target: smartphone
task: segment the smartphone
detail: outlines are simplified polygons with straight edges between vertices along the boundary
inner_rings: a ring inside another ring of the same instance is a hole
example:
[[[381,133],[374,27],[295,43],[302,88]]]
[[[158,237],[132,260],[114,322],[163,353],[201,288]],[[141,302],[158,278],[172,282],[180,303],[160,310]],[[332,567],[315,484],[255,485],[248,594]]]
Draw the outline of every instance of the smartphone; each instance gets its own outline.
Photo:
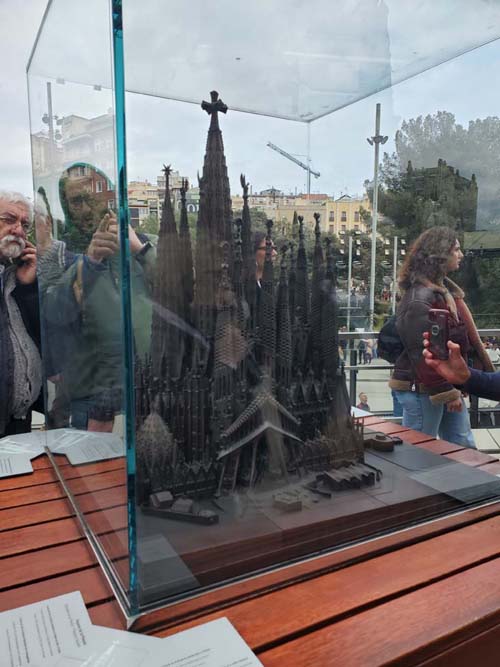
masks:
[[[435,358],[442,360],[447,360],[449,356],[447,344],[449,337],[448,318],[450,313],[445,309],[430,309],[428,316],[430,324],[429,333],[430,350]]]

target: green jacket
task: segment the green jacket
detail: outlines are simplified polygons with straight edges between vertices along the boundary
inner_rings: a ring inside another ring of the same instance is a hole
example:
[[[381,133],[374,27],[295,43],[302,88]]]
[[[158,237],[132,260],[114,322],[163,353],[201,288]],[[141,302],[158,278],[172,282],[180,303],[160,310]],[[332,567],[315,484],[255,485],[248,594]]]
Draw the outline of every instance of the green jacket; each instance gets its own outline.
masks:
[[[51,349],[51,357],[57,360],[58,371],[62,373],[71,400],[95,396],[102,393],[121,389],[123,385],[124,347],[121,298],[122,299],[119,263],[117,256],[99,264],[93,262],[85,255],[77,255],[75,260],[67,269],[60,278],[44,290],[43,312],[51,333],[46,343]],[[156,249],[153,245],[144,255],[132,258],[130,266],[132,324],[134,336],[133,344],[135,353],[141,357],[149,353],[151,336],[152,306],[151,300],[156,253]]]

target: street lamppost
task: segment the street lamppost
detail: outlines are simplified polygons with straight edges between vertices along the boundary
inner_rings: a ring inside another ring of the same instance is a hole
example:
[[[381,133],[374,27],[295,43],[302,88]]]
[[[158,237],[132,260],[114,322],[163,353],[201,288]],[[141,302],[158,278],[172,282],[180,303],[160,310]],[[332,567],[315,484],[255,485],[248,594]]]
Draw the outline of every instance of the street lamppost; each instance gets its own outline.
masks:
[[[392,262],[387,258],[390,256],[391,252],[388,247],[384,248],[384,254],[386,259],[382,260],[381,265],[384,269],[388,270],[392,268],[392,277],[384,276],[384,284],[391,285],[391,313],[395,315],[396,307],[397,279],[397,270],[401,263],[399,256],[403,257],[406,253],[406,240],[395,236],[393,239]],[[390,240],[385,238],[385,246],[391,246],[390,245]],[[401,245],[401,248],[398,255],[398,246]]]
[[[58,116],[53,114],[52,99],[52,93],[51,82],[47,82],[46,86],[47,96],[47,111],[42,117],[42,122],[48,126],[48,172],[50,176],[56,173],[56,152],[57,142],[63,137],[58,130],[54,131],[54,120],[58,126],[62,123],[62,119]],[[47,192],[48,198],[55,202],[56,187],[51,177],[50,184],[51,192]],[[57,224],[55,218],[53,221],[53,237],[57,240]]]
[[[393,258],[393,274],[392,285],[391,306],[392,314],[395,314],[396,308],[397,277],[397,271],[399,262],[398,259],[398,237],[396,236],[394,237]],[[399,239],[399,243],[402,245],[400,252],[401,256],[404,256],[406,253],[406,239]]]
[[[380,134],[380,113],[381,105],[377,102],[376,107],[375,135],[367,139],[368,143],[375,147],[374,166],[373,197],[372,234],[371,262],[370,281],[370,302],[369,306],[370,314],[369,313],[370,330],[373,331],[374,325],[375,284],[376,252],[377,227],[378,215],[378,180],[379,158],[379,145],[387,143],[388,137]]]
[[[351,303],[352,289],[351,285],[352,281],[352,270],[354,266],[360,266],[359,258],[361,254],[360,248],[361,244],[361,240],[359,238],[353,239],[352,235],[349,235],[348,240],[348,261],[347,268],[348,266],[347,285],[347,312],[346,321],[347,331],[350,331],[351,317],[351,312],[352,308]],[[344,234],[346,233],[342,231],[340,232],[341,238],[341,246],[345,246]],[[345,265],[342,261],[337,264],[338,268],[345,268]],[[357,238],[360,235],[360,231],[356,229],[355,234]],[[345,254],[343,247],[340,251],[341,255]],[[353,246],[355,245],[354,254],[353,251]],[[356,258],[353,261],[353,256]]]

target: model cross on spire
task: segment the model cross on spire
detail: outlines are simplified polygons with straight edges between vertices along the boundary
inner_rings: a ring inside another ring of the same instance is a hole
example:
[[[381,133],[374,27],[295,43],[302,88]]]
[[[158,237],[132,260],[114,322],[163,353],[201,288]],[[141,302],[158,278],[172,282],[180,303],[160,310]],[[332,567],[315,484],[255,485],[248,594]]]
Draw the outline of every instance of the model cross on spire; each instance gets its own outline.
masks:
[[[212,116],[212,121],[214,118],[217,123],[217,113],[219,112],[226,113],[228,109],[227,105],[222,102],[217,91],[211,91],[211,102],[202,101],[201,107],[210,115]]]
[[[167,182],[169,181],[169,177],[172,171],[171,165],[164,165],[163,168],[163,172],[165,176]]]

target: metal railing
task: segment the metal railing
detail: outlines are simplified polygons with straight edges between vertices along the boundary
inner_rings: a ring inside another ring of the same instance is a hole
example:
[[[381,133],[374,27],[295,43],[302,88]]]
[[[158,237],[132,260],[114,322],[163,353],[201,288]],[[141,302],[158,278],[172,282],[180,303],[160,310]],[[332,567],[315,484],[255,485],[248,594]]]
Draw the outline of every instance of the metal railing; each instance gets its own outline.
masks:
[[[345,363],[346,359],[344,359],[344,370],[349,374],[349,394],[351,405],[356,406],[357,388],[357,377],[360,370],[366,371],[385,370],[390,371],[394,370],[394,365],[388,363],[384,366],[367,364],[358,364],[359,350],[349,343],[364,339],[374,341],[378,339],[378,332],[370,331],[358,331],[354,332],[339,332],[339,341],[346,340],[348,344],[344,350],[345,355],[349,355],[349,364]],[[469,412],[472,428],[489,428],[500,427],[500,408],[479,407],[478,397],[471,395]],[[491,337],[500,337],[500,328],[490,328],[488,329],[479,329],[479,334],[482,338]],[[388,416],[394,421],[400,421],[401,417],[395,417],[392,411],[378,410],[372,413],[378,416]],[[500,369],[500,364],[496,364],[496,368]]]

